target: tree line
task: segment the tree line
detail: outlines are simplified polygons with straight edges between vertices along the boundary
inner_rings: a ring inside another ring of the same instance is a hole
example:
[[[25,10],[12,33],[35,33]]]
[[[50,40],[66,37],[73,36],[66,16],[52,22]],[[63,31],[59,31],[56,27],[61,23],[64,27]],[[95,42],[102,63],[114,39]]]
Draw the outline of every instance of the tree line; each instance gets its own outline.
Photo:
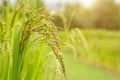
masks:
[[[76,28],[74,27],[88,29],[88,28],[92,29],[90,28],[97,29],[95,28],[99,29],[103,29],[116,30],[120,30],[120,4],[116,3],[115,0],[96,0],[95,4],[90,7],[91,8],[86,8],[81,5],[78,3],[66,4],[65,9],[62,14],[63,14],[67,21],[66,22],[66,23],[70,23],[69,22],[72,16],[72,20],[70,24],[70,28]],[[52,21],[54,21],[56,25],[61,27],[63,26],[63,22],[61,18],[62,17],[57,14],[54,15],[55,19]]]

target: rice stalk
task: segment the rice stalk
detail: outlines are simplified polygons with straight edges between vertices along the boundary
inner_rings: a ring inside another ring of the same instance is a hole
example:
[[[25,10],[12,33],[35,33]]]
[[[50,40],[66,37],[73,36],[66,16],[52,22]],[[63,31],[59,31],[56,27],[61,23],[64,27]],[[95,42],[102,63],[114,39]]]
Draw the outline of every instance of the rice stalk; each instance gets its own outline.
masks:
[[[15,35],[14,39],[13,43],[14,41],[13,52],[13,74],[12,79],[14,80],[18,80],[20,77],[20,75],[22,71],[23,62],[26,51],[29,46],[28,45],[28,41],[29,43],[30,39],[34,39],[31,37],[35,37],[34,34],[39,35],[41,35],[41,37],[37,38],[42,42],[49,45],[54,52],[54,56],[55,55],[57,60],[60,62],[63,72],[63,73],[66,78],[65,70],[65,66],[63,61],[63,57],[60,48],[61,50],[60,45],[61,47],[62,43],[59,39],[57,34],[57,30],[55,26],[51,21],[51,19],[46,9],[44,7],[39,9],[38,8],[33,10],[35,11],[33,11],[28,13],[27,16],[27,20],[24,25],[22,29],[22,27],[18,29],[18,30]],[[34,80],[36,73],[36,72],[35,70],[35,73],[33,77]],[[37,40],[32,40],[35,41]]]
[[[10,5],[8,1],[7,5],[4,8],[5,15],[4,16],[3,23],[0,22],[0,62],[3,62],[1,63],[0,64],[0,79],[3,80],[13,80],[26,79],[27,72],[24,73],[26,74],[22,74],[24,63],[26,53],[30,46],[32,46],[31,43],[35,43],[39,42],[40,44],[46,44],[53,50],[54,54],[54,55],[60,64],[61,65],[64,76],[66,76],[65,71],[65,67],[61,50],[61,45],[63,45],[63,44],[60,40],[57,33],[58,33],[57,30],[56,26],[51,22],[51,17],[45,7],[40,7],[44,5],[38,6],[37,3],[32,3],[28,6],[27,1],[28,2],[30,1],[28,0],[24,0],[23,4],[24,6],[21,5],[17,3],[14,11],[13,12],[10,12]],[[37,73],[38,68],[39,70],[40,61],[42,60],[40,60],[42,56],[40,56],[38,60],[36,68],[33,73],[32,80],[36,79]],[[16,20],[17,22],[18,20],[21,25],[17,28],[15,24],[16,24]],[[44,46],[43,46],[40,52],[41,53],[43,52],[44,48]],[[36,8],[32,8],[33,9],[29,11],[28,7],[31,9],[32,6]],[[18,16],[16,16],[20,14],[22,15],[21,18]],[[22,12],[21,14],[21,9],[23,10]],[[12,13],[12,17],[11,19],[11,15]],[[44,63],[44,62],[45,61],[41,62]],[[41,46],[43,45],[39,45]]]
[[[77,28],[75,29],[70,31],[70,35],[69,39],[68,46],[69,47],[72,49],[75,59],[77,59],[77,58],[79,54],[78,54],[80,51],[78,51],[78,47],[79,49],[80,50],[80,47],[79,47],[81,44],[81,47],[85,48],[88,54],[89,52],[90,54],[90,51],[86,40],[81,30]]]

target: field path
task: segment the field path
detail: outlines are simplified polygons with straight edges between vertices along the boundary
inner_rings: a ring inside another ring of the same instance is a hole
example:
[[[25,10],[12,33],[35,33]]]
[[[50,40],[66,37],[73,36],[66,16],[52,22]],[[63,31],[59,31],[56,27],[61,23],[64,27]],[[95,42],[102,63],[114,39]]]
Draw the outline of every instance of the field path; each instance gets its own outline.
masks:
[[[118,78],[118,77],[114,75],[104,71],[96,68],[94,67],[79,61],[77,61],[74,59],[73,58],[71,54],[67,53],[68,54],[64,54],[65,64],[66,64],[66,68],[68,79],[69,80],[120,80],[120,78]]]

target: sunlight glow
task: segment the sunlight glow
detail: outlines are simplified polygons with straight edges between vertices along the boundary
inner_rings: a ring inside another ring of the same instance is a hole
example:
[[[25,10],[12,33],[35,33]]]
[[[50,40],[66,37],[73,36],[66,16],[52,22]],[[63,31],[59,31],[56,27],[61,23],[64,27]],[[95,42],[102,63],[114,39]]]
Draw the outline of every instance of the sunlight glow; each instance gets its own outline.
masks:
[[[92,6],[94,4],[95,0],[79,0],[84,7],[88,8]]]

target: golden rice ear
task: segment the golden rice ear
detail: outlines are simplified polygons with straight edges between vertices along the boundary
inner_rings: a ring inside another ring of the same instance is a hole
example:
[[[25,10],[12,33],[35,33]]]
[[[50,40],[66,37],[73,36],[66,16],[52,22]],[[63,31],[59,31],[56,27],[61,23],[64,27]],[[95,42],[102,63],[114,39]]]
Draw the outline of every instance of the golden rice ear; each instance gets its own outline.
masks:
[[[51,21],[52,20],[48,17],[50,17],[46,9],[47,8],[39,8],[41,9],[37,9],[33,10],[33,12],[28,13],[27,20],[27,22],[26,22],[22,33],[20,45],[20,50],[21,52],[24,46],[25,41],[31,36],[31,38],[33,34],[41,35],[43,37],[39,37],[40,41],[41,40],[40,42],[45,42],[43,43],[48,44],[49,48],[50,46],[52,50],[53,50],[54,54],[56,57],[56,58],[60,64],[61,65],[63,74],[65,77],[66,79],[65,67],[63,59],[63,56],[61,50],[61,45],[63,45],[63,44],[60,40],[57,33],[58,33],[57,28]],[[34,41],[38,40],[38,37],[37,36],[35,40],[32,41]],[[34,16],[33,14],[34,12]]]

